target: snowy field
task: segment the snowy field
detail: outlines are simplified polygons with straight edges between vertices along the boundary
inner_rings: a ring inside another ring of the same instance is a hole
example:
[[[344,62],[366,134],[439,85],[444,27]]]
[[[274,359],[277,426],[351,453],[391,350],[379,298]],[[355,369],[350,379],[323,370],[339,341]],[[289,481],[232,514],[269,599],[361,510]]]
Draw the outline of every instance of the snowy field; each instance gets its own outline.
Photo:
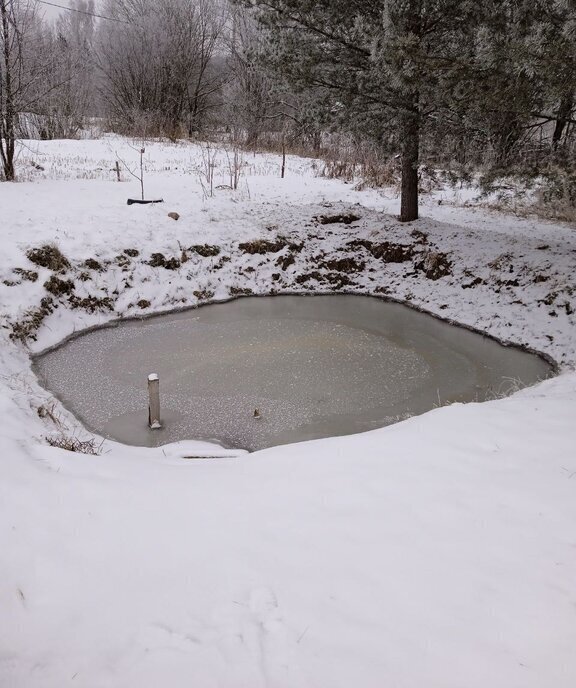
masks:
[[[145,196],[164,199],[164,204],[127,207],[126,198],[139,198],[140,185],[121,164],[121,184],[113,170],[118,157],[139,175],[139,143],[108,136],[99,140],[29,142],[20,157],[21,183],[0,185],[2,252],[0,259],[1,376],[0,381],[0,686],[8,688],[156,688],[351,688],[574,688],[576,680],[576,229],[460,205],[475,195],[470,189],[438,190],[424,198],[420,221],[402,225],[393,218],[400,205],[395,191],[355,190],[354,185],[322,178],[318,161],[288,158],[286,179],[280,179],[280,156],[243,154],[237,191],[230,188],[234,153],[181,144],[145,143]],[[560,376],[506,398],[483,404],[451,405],[375,432],[204,460],[183,460],[180,455],[215,453],[209,446],[190,444],[146,451],[105,441],[99,457],[50,448],[45,439],[61,433],[87,437],[71,416],[36,383],[29,357],[81,329],[122,317],[140,316],[245,294],[335,292],[380,294],[543,353],[558,364]]]

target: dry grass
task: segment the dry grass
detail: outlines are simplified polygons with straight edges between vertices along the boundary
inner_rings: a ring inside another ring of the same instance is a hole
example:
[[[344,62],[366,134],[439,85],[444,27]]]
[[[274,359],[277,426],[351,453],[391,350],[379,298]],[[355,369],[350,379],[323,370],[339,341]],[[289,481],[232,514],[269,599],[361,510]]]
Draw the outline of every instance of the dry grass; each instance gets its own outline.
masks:
[[[48,403],[40,405],[37,409],[37,413],[40,418],[50,420],[56,426],[61,429],[61,428],[65,427],[60,418],[60,414],[56,410],[56,404],[57,403],[53,402],[49,404]]]
[[[369,188],[395,187],[399,181],[399,171],[397,161],[385,159],[375,149],[351,146],[342,148],[335,147],[327,150],[324,157],[324,165],[320,172],[321,176],[331,179],[340,179],[347,182],[355,183],[358,190]]]
[[[516,175],[498,176],[487,174],[480,178],[481,200],[479,205],[499,212],[510,213],[520,217],[534,216],[547,220],[576,223],[576,172],[553,165],[537,176],[520,173]]]
[[[54,435],[48,435],[45,439],[50,446],[73,452],[96,456],[102,453],[103,440],[99,442],[94,437],[83,440],[74,435],[67,435],[63,433],[59,433]]]

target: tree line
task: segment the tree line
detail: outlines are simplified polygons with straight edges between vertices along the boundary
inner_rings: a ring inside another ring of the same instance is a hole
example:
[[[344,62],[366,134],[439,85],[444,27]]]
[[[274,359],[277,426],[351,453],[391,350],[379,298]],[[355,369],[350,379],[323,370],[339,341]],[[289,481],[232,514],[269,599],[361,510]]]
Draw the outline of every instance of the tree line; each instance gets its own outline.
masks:
[[[372,159],[396,168],[401,178],[401,220],[414,220],[418,215],[418,193],[423,167],[447,169],[462,176],[479,167],[494,174],[565,172],[576,204],[576,177],[574,173],[576,88],[576,0],[267,0],[107,0],[95,10],[92,0],[78,0],[54,22],[43,20],[38,0],[0,0],[0,154],[4,179],[15,179],[14,154],[17,137],[59,138],[76,136],[92,117],[111,130],[138,136],[199,137],[226,134],[239,144],[254,148],[269,142],[316,155],[328,154],[342,163],[342,146],[358,155],[369,150]]]

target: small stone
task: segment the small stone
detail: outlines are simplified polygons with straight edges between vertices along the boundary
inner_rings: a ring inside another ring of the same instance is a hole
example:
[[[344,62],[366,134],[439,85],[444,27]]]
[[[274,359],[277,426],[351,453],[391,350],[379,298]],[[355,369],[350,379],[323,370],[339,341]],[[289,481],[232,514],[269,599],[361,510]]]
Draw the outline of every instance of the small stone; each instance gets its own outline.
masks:
[[[179,219],[180,215],[176,212],[169,212],[168,215],[168,217],[172,218],[172,219],[177,221]]]

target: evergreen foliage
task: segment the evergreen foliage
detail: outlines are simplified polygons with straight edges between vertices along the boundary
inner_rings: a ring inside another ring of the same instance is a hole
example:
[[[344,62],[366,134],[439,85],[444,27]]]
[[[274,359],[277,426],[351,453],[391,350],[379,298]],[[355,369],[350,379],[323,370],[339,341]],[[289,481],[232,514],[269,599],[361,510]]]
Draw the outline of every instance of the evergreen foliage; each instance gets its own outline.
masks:
[[[423,153],[438,162],[485,163],[490,150],[492,166],[509,170],[521,142],[548,121],[556,121],[554,148],[558,148],[574,107],[575,60],[574,31],[575,12],[573,0],[486,0],[480,3],[463,0],[387,0],[383,2],[346,2],[342,0],[247,0],[247,4],[267,31],[266,64],[297,90],[312,94],[330,116],[331,126],[374,141],[384,157],[397,153],[402,155],[402,220],[417,218],[418,167]]]
[[[402,183],[401,219],[409,221],[418,217],[418,191],[442,171],[457,179],[469,179],[481,173],[487,186],[511,174],[545,183],[543,198],[561,197],[570,215],[576,172],[576,0],[279,0],[104,0],[101,17],[95,16],[93,0],[76,0],[72,9],[50,24],[39,14],[36,0],[0,0],[0,158],[4,179],[14,179],[16,139],[74,137],[92,116],[113,130],[137,136],[215,136],[252,149],[270,146],[326,158],[326,174],[351,179],[361,172],[366,183],[388,183],[401,171]]]

